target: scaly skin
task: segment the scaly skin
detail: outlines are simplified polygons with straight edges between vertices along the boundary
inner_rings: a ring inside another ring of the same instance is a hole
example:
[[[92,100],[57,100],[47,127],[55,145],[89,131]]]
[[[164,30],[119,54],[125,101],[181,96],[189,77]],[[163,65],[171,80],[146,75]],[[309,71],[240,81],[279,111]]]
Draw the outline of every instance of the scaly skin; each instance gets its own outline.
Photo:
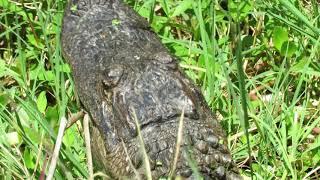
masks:
[[[130,7],[117,0],[71,0],[66,9],[63,22],[62,33],[62,44],[64,57],[72,67],[73,75],[78,95],[84,107],[89,113],[93,121],[91,129],[93,154],[97,168],[106,172],[112,177],[118,179],[135,177],[133,169],[137,170],[141,175],[145,173],[144,157],[141,150],[134,113],[139,123],[146,150],[151,166],[152,178],[167,177],[173,164],[173,158],[175,153],[179,122],[180,117],[184,108],[182,144],[174,176],[180,176],[190,179],[195,179],[195,174],[190,167],[192,163],[196,164],[201,175],[207,179],[241,179],[232,161],[230,153],[225,144],[225,135],[217,120],[213,116],[200,92],[179,68],[176,60],[161,43],[158,37],[150,29],[147,21],[134,12]],[[134,168],[130,166],[129,159],[132,163]]]

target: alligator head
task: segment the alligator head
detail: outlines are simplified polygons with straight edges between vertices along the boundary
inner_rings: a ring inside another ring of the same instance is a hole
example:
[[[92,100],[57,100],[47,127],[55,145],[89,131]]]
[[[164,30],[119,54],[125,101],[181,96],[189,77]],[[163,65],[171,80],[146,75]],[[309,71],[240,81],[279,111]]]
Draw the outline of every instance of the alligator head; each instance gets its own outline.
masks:
[[[177,145],[177,139],[180,119],[183,118],[182,135],[182,140],[174,174],[191,179],[195,177],[194,170],[191,170],[192,164],[195,164],[199,172],[209,179],[218,178],[239,178],[229,152],[225,143],[225,136],[218,122],[214,117],[200,92],[179,68],[175,57],[171,55],[158,38],[149,28],[148,23],[130,8],[119,1],[95,0],[71,0],[66,8],[62,31],[62,44],[64,56],[72,68],[76,89],[83,106],[89,113],[93,121],[92,132],[92,141],[93,155],[97,166],[115,178],[132,177],[134,172],[141,174],[145,173],[144,155],[141,149],[142,145],[139,141],[138,128],[144,143],[145,151],[150,162],[152,176],[156,178],[167,176],[171,172]]]

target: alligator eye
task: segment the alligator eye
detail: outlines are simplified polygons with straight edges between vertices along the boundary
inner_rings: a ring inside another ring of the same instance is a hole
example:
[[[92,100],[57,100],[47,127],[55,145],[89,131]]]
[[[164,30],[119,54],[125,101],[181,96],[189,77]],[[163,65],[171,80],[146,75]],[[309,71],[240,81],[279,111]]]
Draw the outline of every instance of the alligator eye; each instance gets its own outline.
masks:
[[[111,88],[116,86],[119,82],[123,74],[124,68],[120,65],[112,65],[112,66],[108,68],[109,69],[105,71],[102,81],[105,87],[107,88]]]

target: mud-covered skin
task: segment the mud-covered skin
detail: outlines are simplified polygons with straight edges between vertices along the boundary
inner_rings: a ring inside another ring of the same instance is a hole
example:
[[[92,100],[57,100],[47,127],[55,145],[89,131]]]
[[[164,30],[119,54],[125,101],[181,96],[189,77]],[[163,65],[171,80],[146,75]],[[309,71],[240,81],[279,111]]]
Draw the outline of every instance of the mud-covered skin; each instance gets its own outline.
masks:
[[[152,176],[156,179],[160,177],[169,175],[175,151],[180,117],[184,108],[183,131],[183,140],[175,174],[192,179],[196,178],[190,167],[190,159],[196,164],[200,173],[207,179],[235,179],[242,178],[238,175],[226,145],[224,132],[206,104],[202,95],[195,86],[178,67],[176,60],[161,43],[158,37],[150,29],[147,21],[138,15],[128,6],[116,0],[70,0],[65,12],[62,31],[62,44],[64,57],[72,67],[73,75],[78,95],[84,107],[90,114],[94,125],[91,130],[94,161],[98,168],[106,172],[114,178],[131,177],[135,176],[129,162],[130,158],[135,169],[142,175],[145,171],[135,120],[135,113],[140,125],[142,135],[151,166]]]

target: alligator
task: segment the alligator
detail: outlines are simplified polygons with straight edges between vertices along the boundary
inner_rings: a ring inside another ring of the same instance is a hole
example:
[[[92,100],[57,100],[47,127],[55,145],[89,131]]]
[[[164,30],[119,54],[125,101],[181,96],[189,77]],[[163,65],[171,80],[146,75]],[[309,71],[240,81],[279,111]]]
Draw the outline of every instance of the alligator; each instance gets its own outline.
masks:
[[[225,133],[218,121],[212,113],[199,89],[179,67],[178,60],[161,42],[159,38],[151,29],[148,21],[136,13],[130,6],[119,0],[69,0],[63,18],[61,39],[63,56],[71,67],[77,95],[92,120],[91,132],[91,145],[95,168],[107,173],[113,179],[149,178],[158,179],[164,177],[180,177],[184,179],[196,179],[200,177],[207,179],[242,179],[227,147]]]

